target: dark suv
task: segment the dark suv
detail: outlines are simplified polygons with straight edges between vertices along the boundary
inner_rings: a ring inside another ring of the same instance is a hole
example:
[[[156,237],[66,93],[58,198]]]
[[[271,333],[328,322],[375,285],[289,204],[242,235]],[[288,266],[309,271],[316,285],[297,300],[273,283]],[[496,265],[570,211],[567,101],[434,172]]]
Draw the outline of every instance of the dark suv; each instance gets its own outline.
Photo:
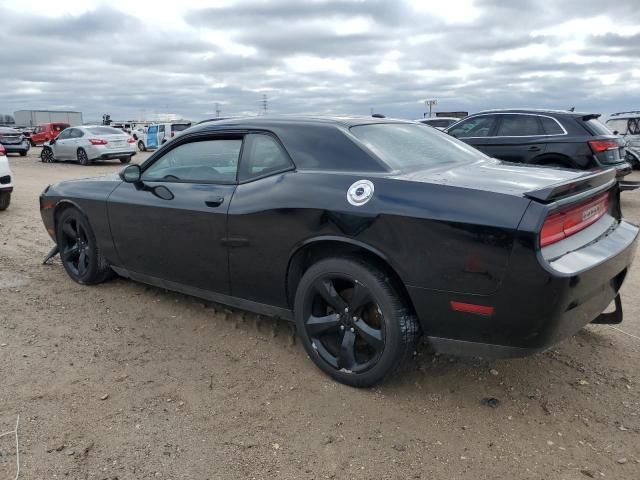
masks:
[[[483,111],[469,116],[449,127],[445,132],[473,146],[489,156],[507,161],[541,165],[558,166],[585,170],[607,167],[614,167],[619,178],[631,172],[631,167],[625,160],[625,142],[623,138],[614,134],[598,120],[600,114],[589,114],[565,111],[520,109]]]

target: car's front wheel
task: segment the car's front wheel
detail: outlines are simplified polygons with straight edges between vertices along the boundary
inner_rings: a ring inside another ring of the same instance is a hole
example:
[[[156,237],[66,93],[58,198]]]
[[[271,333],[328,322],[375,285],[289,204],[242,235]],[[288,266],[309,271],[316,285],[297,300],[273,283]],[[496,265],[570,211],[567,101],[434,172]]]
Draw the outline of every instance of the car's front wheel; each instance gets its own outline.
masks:
[[[40,157],[42,162],[45,163],[53,163],[55,160],[54,154],[50,147],[44,146],[41,152],[41,153]]]
[[[143,141],[141,139],[138,143],[138,147],[139,151],[143,152],[146,151],[146,147]]]
[[[69,276],[79,284],[94,284],[102,282],[114,274],[108,264],[99,251],[95,236],[87,219],[77,208],[67,208],[60,215],[56,224],[56,237],[61,259],[64,267]]]
[[[88,166],[90,162],[87,154],[85,150],[81,148],[77,150],[77,157],[78,163],[84,166]]]
[[[11,198],[11,192],[1,192],[0,195],[0,211],[6,210],[9,207]]]
[[[297,329],[307,353],[318,367],[339,382],[356,387],[368,387],[380,382],[398,369],[413,354],[419,334],[417,319],[411,312],[400,294],[381,270],[357,258],[346,257],[321,260],[307,270],[300,281],[296,294],[294,307]]]

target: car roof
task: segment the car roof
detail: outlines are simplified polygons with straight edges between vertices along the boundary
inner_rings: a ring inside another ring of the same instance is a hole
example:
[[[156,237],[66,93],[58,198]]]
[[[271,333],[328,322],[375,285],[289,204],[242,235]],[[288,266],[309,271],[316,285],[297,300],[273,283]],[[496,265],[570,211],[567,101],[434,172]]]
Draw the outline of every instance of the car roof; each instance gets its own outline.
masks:
[[[510,108],[508,109],[493,109],[477,112],[471,115],[483,114],[496,113],[510,113],[539,114],[558,115],[574,117],[582,117],[587,116],[592,114],[584,112],[574,112],[567,110],[544,109],[522,108]]]
[[[203,131],[208,131],[237,128],[244,129],[261,129],[280,128],[288,126],[301,125],[313,125],[322,126],[331,125],[345,127],[349,127],[357,125],[370,124],[399,123],[415,123],[407,120],[387,118],[379,118],[364,116],[294,116],[282,115],[280,116],[263,116],[231,118],[227,119],[201,123],[196,125],[191,128],[190,132]]]
[[[428,121],[447,120],[459,120],[462,118],[454,117],[432,117],[428,118],[424,118],[416,119],[415,121],[421,122]]]

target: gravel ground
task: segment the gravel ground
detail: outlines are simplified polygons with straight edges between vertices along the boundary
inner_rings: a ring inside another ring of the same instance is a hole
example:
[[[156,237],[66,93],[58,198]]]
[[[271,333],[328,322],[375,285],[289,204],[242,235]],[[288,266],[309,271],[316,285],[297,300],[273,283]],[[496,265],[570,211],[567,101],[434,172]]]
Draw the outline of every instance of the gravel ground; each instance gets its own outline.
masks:
[[[313,366],[286,326],[266,319],[261,323],[193,298],[119,279],[94,287],[83,287],[70,281],[57,258],[51,265],[40,265],[51,244],[39,217],[37,197],[48,183],[119,170],[119,162],[84,167],[69,163],[41,164],[35,147],[26,158],[10,157],[16,185],[11,207],[0,215],[0,433],[12,430],[19,414],[20,479],[130,479],[323,478],[454,479],[640,479],[640,311],[638,262],[630,271],[623,289],[625,320],[618,330],[607,326],[590,326],[550,351],[524,359],[496,361],[435,356],[421,350],[415,363],[393,380],[375,389],[357,390],[334,383]],[[0,479],[14,478],[16,460],[15,437],[0,436]],[[640,192],[624,193],[623,209],[627,218],[640,223]],[[488,397],[499,400],[495,409],[482,401]],[[141,162],[146,153],[133,158]]]

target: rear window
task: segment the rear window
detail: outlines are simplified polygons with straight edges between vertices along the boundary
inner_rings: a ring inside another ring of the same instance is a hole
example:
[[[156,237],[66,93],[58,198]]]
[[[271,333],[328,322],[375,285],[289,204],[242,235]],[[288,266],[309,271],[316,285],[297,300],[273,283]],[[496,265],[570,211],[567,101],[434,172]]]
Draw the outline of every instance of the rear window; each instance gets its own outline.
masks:
[[[173,124],[171,127],[172,131],[177,132],[185,130],[189,128],[190,126],[190,124]]]
[[[607,120],[606,125],[612,132],[617,131],[618,133],[623,135],[627,133],[629,123],[629,119],[624,119]]]
[[[355,126],[350,129],[353,135],[357,138],[391,168],[395,170],[412,170],[440,165],[472,162],[485,157],[481,153],[464,143],[446,135],[434,129],[428,129],[415,124],[372,124]]]
[[[106,127],[91,127],[86,129],[88,132],[94,135],[109,135],[120,134],[120,135],[124,134],[124,132],[115,128],[104,126]]]
[[[587,127],[590,132],[595,135],[612,135],[612,131],[605,125],[597,119],[591,119],[583,122]]]

